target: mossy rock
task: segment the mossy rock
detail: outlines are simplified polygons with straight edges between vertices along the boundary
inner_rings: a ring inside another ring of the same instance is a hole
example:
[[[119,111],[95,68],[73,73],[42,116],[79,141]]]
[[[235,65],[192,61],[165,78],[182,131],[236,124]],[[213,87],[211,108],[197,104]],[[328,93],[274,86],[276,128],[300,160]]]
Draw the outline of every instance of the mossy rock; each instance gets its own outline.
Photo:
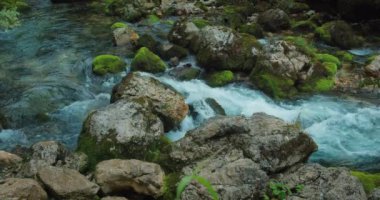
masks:
[[[346,51],[340,51],[336,52],[336,54],[339,58],[341,60],[344,62],[352,62],[354,58],[354,55]]]
[[[218,70],[225,70],[249,72],[252,70],[256,63],[257,59],[257,55],[253,55],[252,50],[255,49],[258,51],[262,48],[260,44],[253,35],[245,34],[240,34],[239,38],[231,45],[220,51],[215,52],[213,49],[207,48],[202,48],[198,51],[197,56],[197,60],[200,66],[204,68]]]
[[[264,71],[257,74],[255,74],[251,75],[251,80],[256,86],[262,90],[267,94],[275,98],[276,99],[289,98],[294,97],[297,93],[297,91],[293,84],[295,84],[293,80],[289,78],[276,75]]]
[[[194,79],[195,79],[200,75],[201,71],[199,68],[187,67],[179,67],[175,68],[171,71],[168,73],[173,76],[179,80],[184,81],[188,81]]]
[[[307,32],[311,32],[318,28],[318,26],[311,20],[303,20],[299,21],[292,21],[291,24],[292,29],[296,31]]]
[[[363,38],[356,35],[352,29],[350,25],[343,21],[332,21],[334,22],[329,22],[324,24],[320,27],[316,28],[315,32],[318,37],[327,43],[331,45],[336,45],[344,49],[348,49],[361,46],[363,44],[364,40]]]
[[[155,15],[148,15],[146,19],[146,24],[151,25],[159,23],[161,19],[157,16]]]
[[[342,65],[341,64],[341,61],[339,60],[340,59],[330,54],[316,54],[315,56],[317,60],[318,60],[323,63],[326,62],[333,63],[337,65],[338,66]]]
[[[284,38],[284,39],[289,42],[296,46],[298,50],[306,55],[310,56],[311,57],[315,57],[313,56],[317,53],[317,49],[306,39],[302,37],[294,36],[288,36]]]
[[[112,55],[99,55],[93,60],[92,67],[94,73],[98,75],[104,75],[108,73],[116,73],[120,72],[124,70],[126,65],[125,63],[120,57]]]
[[[226,85],[230,83],[234,80],[234,76],[233,72],[228,70],[224,70],[224,71],[215,72],[209,75],[207,79],[206,80],[207,84],[213,87],[220,87]]]
[[[126,24],[122,22],[118,22],[114,23],[111,27],[112,30],[119,28],[123,28],[128,27],[127,24]]]
[[[132,71],[143,71],[147,72],[154,73],[164,72],[166,69],[166,65],[162,59],[157,55],[152,52],[147,48],[143,47],[138,50],[132,62],[131,67]]]
[[[254,23],[250,24],[245,24],[239,27],[238,31],[242,33],[246,33],[254,36],[258,38],[260,38],[264,37],[264,31],[262,27],[258,24],[257,23]]]
[[[160,44],[154,37],[148,34],[142,34],[144,35],[140,36],[135,47],[138,49],[145,47],[154,52],[154,53],[158,53],[159,52],[159,48]]]
[[[365,190],[367,194],[370,194],[374,188],[380,187],[380,173],[372,173],[374,174],[364,172],[356,171],[352,171],[351,174],[359,179],[363,185]]]
[[[208,20],[207,20],[200,18],[195,18],[197,19],[193,19],[192,21],[195,25],[197,28],[201,29],[211,24],[210,23]]]
[[[316,83],[315,87],[315,91],[321,92],[325,92],[329,91],[333,88],[334,84],[334,80],[327,78],[325,79],[319,79]]]

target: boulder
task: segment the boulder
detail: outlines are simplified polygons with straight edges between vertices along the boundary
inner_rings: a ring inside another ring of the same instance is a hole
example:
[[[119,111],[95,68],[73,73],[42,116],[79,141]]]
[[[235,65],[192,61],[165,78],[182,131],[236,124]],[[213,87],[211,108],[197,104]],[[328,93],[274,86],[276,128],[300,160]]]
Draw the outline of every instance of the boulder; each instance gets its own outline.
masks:
[[[170,130],[175,127],[179,125],[181,121],[185,118],[187,114],[189,109],[187,104],[186,104],[182,95],[169,86],[162,83],[155,79],[151,77],[141,75],[137,73],[130,73],[117,85],[114,88],[112,93],[111,102],[115,102],[122,99],[127,100],[138,99],[143,98],[149,101],[149,104],[151,104],[152,112],[159,116],[163,123],[166,131]]]
[[[172,76],[178,79],[178,80],[187,81],[198,78],[199,74],[200,76],[201,71],[199,68],[189,67],[178,67],[173,69],[168,73]]]
[[[372,62],[371,60],[371,63],[365,67],[365,72],[369,75],[374,77],[375,78],[380,78],[380,55],[375,57],[374,58]]]
[[[216,115],[226,115],[226,113],[224,109],[215,99],[211,98],[207,98],[206,100],[205,98],[205,101],[212,109]]]
[[[368,200],[380,200],[380,188],[375,188],[377,189],[374,189],[370,195],[369,194]]]
[[[176,57],[180,59],[186,57],[188,54],[188,50],[180,46],[173,44],[165,44],[160,46],[160,51],[159,53],[162,58],[166,60],[168,60],[171,58]]]
[[[108,73],[115,73],[122,72],[125,68],[126,64],[125,63],[120,57],[112,55],[100,55],[96,57],[95,57],[92,63],[92,68],[93,72],[97,75],[104,75]]]
[[[131,70],[134,71],[142,71],[151,73],[155,73],[164,72],[166,69],[166,65],[162,59],[157,55],[152,52],[147,48],[145,47],[141,47],[137,52],[131,64]]]
[[[192,22],[185,20],[179,20],[174,26],[169,35],[169,40],[172,42],[181,46],[189,48],[196,53],[199,65],[208,70],[221,70],[244,71],[250,72],[254,66],[261,47],[254,36],[247,34],[241,34],[229,28],[222,26],[203,26],[199,28]]]
[[[305,164],[300,166],[296,166],[279,176],[278,181],[286,185],[290,188],[294,188],[298,185],[303,185],[303,189],[299,192],[291,195],[286,199],[293,200],[301,200],[299,199],[316,200],[321,199],[321,197],[326,200],[366,200],[366,194],[362,185],[357,178],[353,177],[347,169],[343,168],[326,168],[317,164]]]
[[[160,144],[164,131],[163,123],[156,115],[152,113],[151,106],[151,101],[146,97],[124,100],[120,100],[106,107],[97,110],[90,114],[85,121],[78,142],[78,151],[87,153],[89,161],[89,167],[93,168],[98,161],[114,158],[133,158],[137,159],[154,160]]]
[[[19,164],[22,160],[23,159],[14,154],[3,151],[0,150],[0,169],[12,166]]]
[[[277,118],[262,113],[258,113],[250,117],[240,117],[242,116],[231,117],[219,116],[211,119],[203,125],[187,133],[185,137],[172,145],[172,149],[169,155],[171,163],[176,163],[174,167],[182,171],[182,175],[191,175],[195,169],[200,176],[204,177],[209,180],[219,194],[221,199],[259,199],[263,192],[269,179],[268,175],[280,172],[287,169],[296,164],[304,162],[311,153],[315,151],[317,147],[310,137],[304,133],[295,125],[287,124],[283,121]],[[182,199],[206,199],[207,195],[203,187],[194,182],[192,182],[182,195]]]
[[[117,46],[124,46],[132,44],[134,44],[138,41],[139,37],[139,35],[131,28],[127,26],[126,27],[122,27],[114,29],[113,32],[113,36],[114,42],[116,45]]]
[[[228,70],[222,70],[224,71],[219,71],[208,74],[206,79],[206,83],[212,87],[219,87],[224,86],[234,81],[234,75],[232,71]]]
[[[35,180],[31,179],[10,178],[0,182],[0,199],[7,200],[47,200],[48,198],[47,194],[41,186]]]
[[[255,69],[251,72],[250,79],[258,88],[275,98],[290,98],[296,95],[300,92],[320,92],[327,91],[332,88],[337,67],[336,63],[326,62],[327,63],[314,62],[312,58],[315,55],[310,55],[306,48],[297,46],[291,41],[281,41],[270,41],[268,45],[264,48],[263,54],[258,61]],[[307,45],[304,41],[303,47]]]
[[[74,170],[66,168],[61,168],[50,166],[40,168],[37,174],[38,178],[48,190],[49,194],[58,199],[90,199],[94,198],[97,193],[99,189],[99,186],[89,180],[78,172]]]
[[[340,47],[344,49],[349,49],[357,47],[360,47],[363,43],[363,38],[360,37],[355,34],[352,28],[348,23],[344,21],[338,20],[339,21],[334,21],[326,23],[316,29],[316,33],[318,37],[327,43],[331,45],[335,45]]]
[[[152,163],[145,162],[137,160],[124,160],[115,159],[111,160],[103,161],[97,164],[95,172],[95,176],[96,182],[100,185],[101,189],[104,194],[112,194],[126,192],[126,190],[131,190],[136,193],[156,198],[160,197],[163,193],[164,179],[165,174],[159,165]]]
[[[265,30],[270,31],[276,32],[277,31],[284,30],[290,28],[290,19],[289,17],[283,10],[279,9],[270,9],[264,12],[259,15],[258,22]]]
[[[27,155],[28,158],[26,162],[22,165],[21,169],[18,174],[19,176],[28,177],[33,177],[41,167],[50,166],[66,167],[72,169],[79,171],[83,171],[86,169],[88,162],[88,158],[86,154],[79,152],[72,153],[62,144],[56,141],[43,141],[33,144],[29,149],[30,155]]]

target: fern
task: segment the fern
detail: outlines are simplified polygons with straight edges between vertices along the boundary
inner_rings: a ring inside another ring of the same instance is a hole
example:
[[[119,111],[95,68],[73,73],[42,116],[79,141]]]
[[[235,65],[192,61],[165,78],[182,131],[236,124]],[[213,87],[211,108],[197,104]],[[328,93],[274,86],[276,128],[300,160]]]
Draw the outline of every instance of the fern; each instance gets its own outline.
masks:
[[[18,20],[19,12],[15,9],[4,9],[0,11],[0,29],[8,29],[19,25],[20,23],[19,18]]]
[[[182,178],[177,187],[176,196],[176,200],[180,200],[181,195],[184,191],[186,187],[190,184],[193,179],[205,187],[212,198],[214,200],[219,200],[218,194],[216,192],[209,181],[208,181],[204,178],[200,176],[194,175],[189,175],[191,176],[186,176]]]

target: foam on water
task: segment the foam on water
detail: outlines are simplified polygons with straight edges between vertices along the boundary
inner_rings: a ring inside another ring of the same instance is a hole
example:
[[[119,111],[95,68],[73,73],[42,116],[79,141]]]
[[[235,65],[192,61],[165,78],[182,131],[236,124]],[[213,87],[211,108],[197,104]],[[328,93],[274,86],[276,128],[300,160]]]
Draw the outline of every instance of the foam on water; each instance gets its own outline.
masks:
[[[168,133],[168,136],[173,140],[177,140],[184,136],[186,132],[200,125],[207,119],[215,115],[211,107],[205,105],[205,98],[213,98],[223,107],[228,115],[239,115],[250,116],[254,113],[261,112],[276,116],[290,123],[295,121],[299,118],[304,129],[316,142],[320,149],[312,156],[311,161],[320,162],[333,165],[335,164],[359,167],[367,169],[373,169],[379,167],[375,164],[380,158],[380,110],[378,106],[373,105],[349,99],[335,97],[321,96],[314,96],[308,99],[291,102],[275,102],[260,92],[238,85],[232,85],[222,88],[212,88],[208,86],[203,82],[199,80],[195,80],[184,82],[177,81],[168,77],[160,77],[159,80],[170,85],[183,94],[186,98],[186,102],[194,107],[194,111],[199,115],[193,116],[189,116],[183,121],[179,130]]]

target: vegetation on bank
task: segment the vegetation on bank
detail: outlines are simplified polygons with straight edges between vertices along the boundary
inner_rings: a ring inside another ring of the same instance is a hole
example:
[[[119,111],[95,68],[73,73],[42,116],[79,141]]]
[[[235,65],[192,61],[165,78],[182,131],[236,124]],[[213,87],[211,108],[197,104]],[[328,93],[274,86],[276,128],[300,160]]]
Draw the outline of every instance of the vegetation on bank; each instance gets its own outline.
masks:
[[[356,171],[352,171],[351,174],[359,179],[363,185],[365,190],[367,194],[370,194],[375,188],[380,187],[380,173],[373,173],[373,174],[365,172]]]
[[[23,0],[1,0],[0,3],[0,30],[3,29],[9,29],[14,27],[20,25],[20,19],[19,21],[20,12],[24,11],[29,8],[27,3]]]

